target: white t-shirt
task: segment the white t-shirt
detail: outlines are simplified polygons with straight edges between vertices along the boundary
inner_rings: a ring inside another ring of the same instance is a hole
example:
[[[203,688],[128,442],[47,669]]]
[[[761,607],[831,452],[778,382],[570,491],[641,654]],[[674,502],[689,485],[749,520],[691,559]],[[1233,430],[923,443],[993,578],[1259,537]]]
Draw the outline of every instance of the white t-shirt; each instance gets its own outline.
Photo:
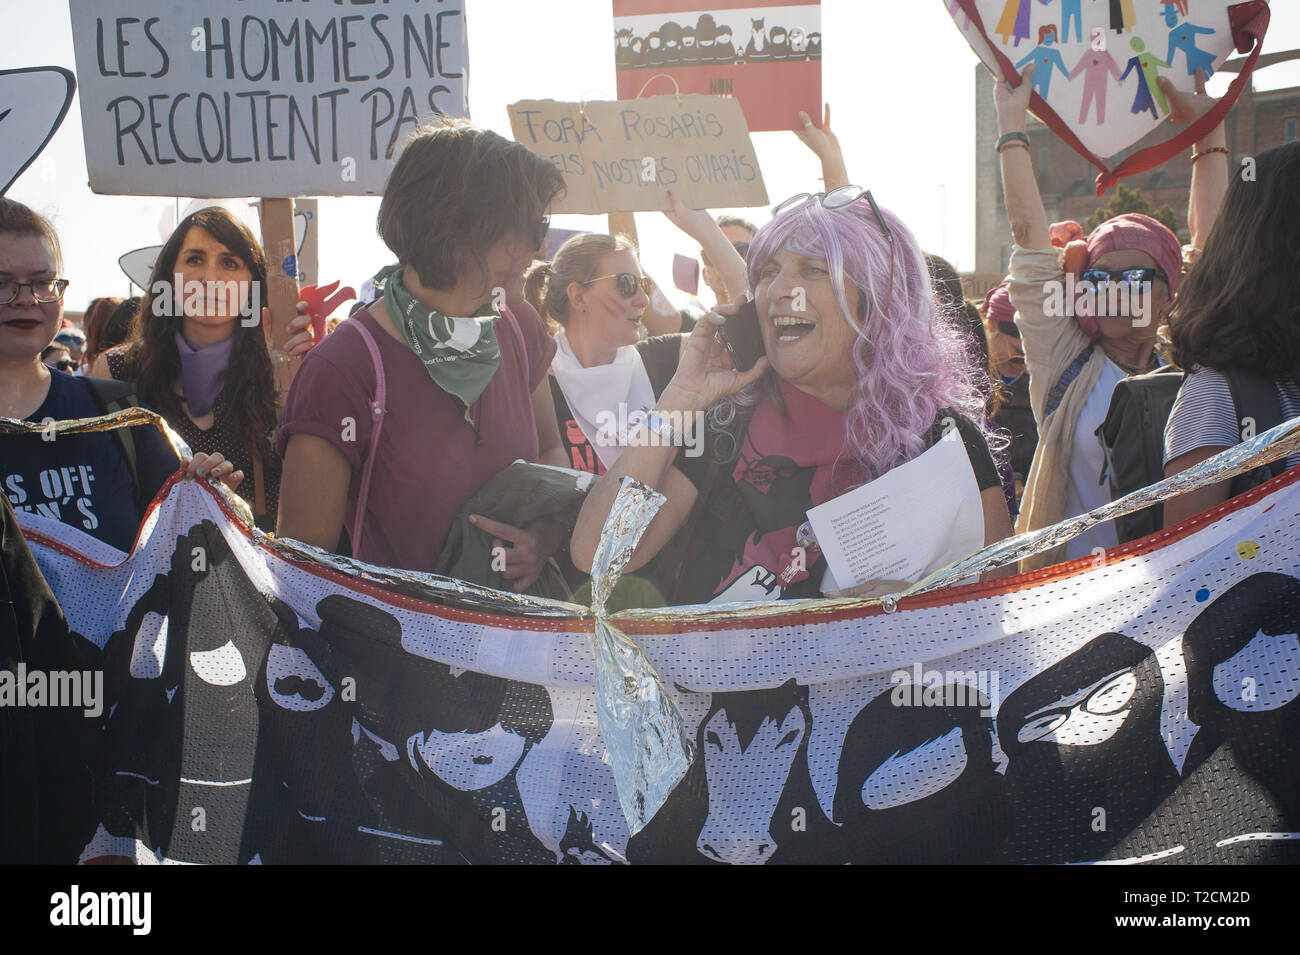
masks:
[[[1105,420],[1115,386],[1127,373],[1107,357],[1097,381],[1087,398],[1074,431],[1066,500],[1066,516],[1074,517],[1109,503],[1111,499],[1109,485],[1105,472],[1105,457],[1102,442],[1096,431]],[[1067,560],[1091,555],[1097,547],[1107,549],[1118,546],[1118,537],[1114,522],[1110,521],[1085,531],[1065,544],[1065,555]]]

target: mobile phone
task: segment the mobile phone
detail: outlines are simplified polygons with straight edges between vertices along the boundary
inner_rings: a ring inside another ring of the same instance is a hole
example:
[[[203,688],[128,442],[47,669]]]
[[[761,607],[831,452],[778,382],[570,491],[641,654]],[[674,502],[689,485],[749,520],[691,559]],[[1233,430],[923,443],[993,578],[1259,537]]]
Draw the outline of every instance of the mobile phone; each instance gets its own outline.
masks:
[[[741,372],[750,370],[765,352],[765,348],[760,329],[756,303],[752,299],[742,304],[736,313],[727,318],[721,329],[722,339],[730,355],[734,367]]]

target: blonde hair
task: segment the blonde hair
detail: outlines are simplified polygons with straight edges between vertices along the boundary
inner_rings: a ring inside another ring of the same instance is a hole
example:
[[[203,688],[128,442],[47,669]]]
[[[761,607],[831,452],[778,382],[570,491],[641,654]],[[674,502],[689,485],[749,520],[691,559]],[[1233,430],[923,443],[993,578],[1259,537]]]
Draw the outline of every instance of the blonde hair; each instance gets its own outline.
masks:
[[[636,253],[636,245],[624,235],[614,236],[598,233],[583,233],[571,237],[561,246],[551,263],[540,263],[530,270],[525,280],[525,289],[538,288],[538,274],[545,276],[541,285],[538,311],[547,322],[566,326],[570,317],[570,305],[567,288],[575,282],[583,284],[599,275],[600,261],[605,256],[624,251]]]

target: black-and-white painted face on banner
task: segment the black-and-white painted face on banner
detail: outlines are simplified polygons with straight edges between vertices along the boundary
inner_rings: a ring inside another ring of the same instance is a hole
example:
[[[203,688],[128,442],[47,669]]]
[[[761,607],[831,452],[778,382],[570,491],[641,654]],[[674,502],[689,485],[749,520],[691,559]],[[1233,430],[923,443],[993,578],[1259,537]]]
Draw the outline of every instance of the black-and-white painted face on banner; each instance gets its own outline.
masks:
[[[1012,861],[1048,863],[1097,860],[1126,833],[1137,827],[1177,783],[1177,775],[1162,737],[1160,719],[1164,685],[1157,659],[1150,648],[1119,633],[1101,634],[1068,657],[1041,672],[1007,696],[996,716],[1000,743],[1008,758],[1007,779],[1014,815],[1009,851]]]
[[[1294,746],[1283,746],[1281,740],[1296,740],[1300,731],[1300,608],[1300,579],[1284,574],[1258,573],[1245,578],[1211,601],[1186,630],[1183,643],[1188,679],[1188,716],[1200,728],[1187,762],[1189,771],[1219,745],[1229,745],[1237,763],[1266,788],[1293,815],[1300,812],[1300,765]]]
[[[850,859],[866,863],[930,863],[992,861],[998,858],[1009,823],[1002,778],[997,773],[992,754],[992,726],[988,701],[975,687],[949,682],[925,695],[887,690],[868,703],[851,722],[841,748],[832,818],[840,825]]]

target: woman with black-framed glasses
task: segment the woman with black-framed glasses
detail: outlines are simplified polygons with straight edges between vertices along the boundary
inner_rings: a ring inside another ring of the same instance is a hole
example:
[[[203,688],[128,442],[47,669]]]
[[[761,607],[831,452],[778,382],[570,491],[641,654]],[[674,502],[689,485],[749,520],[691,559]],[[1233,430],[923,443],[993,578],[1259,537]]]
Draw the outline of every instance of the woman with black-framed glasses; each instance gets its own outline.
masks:
[[[103,433],[0,436],[0,485],[15,509],[60,521],[120,550],[130,550],[146,506],[180,462],[156,427],[128,427]],[[108,400],[120,405],[137,404],[129,387],[70,374],[42,363],[42,354],[55,337],[61,324],[63,296],[70,283],[59,276],[62,266],[58,237],[50,223],[25,205],[0,196],[0,417],[39,423],[100,416]],[[242,477],[222,455],[198,453],[187,463],[186,476],[221,479],[234,489]]]
[[[673,579],[665,581],[670,603],[725,603],[813,597],[842,589],[831,577],[806,518],[809,509],[860,486],[915,458],[954,430],[961,437],[978,493],[984,544],[999,540],[1010,532],[1010,519],[982,422],[983,396],[975,383],[960,334],[936,302],[926,262],[911,232],[861,187],[844,185],[824,194],[798,196],[780,204],[750,245],[746,268],[764,353],[750,370],[737,370],[717,333],[740,308],[726,305],[705,316],[687,339],[678,368],[637,437],[589,493],[572,537],[572,558],[579,569],[590,568],[599,534],[623,477],[630,476],[655,488],[668,499],[627,566],[634,570],[656,556],[670,541],[681,556]],[[898,581],[872,581],[849,591],[857,596],[898,588]],[[702,431],[703,445],[690,439]]]

